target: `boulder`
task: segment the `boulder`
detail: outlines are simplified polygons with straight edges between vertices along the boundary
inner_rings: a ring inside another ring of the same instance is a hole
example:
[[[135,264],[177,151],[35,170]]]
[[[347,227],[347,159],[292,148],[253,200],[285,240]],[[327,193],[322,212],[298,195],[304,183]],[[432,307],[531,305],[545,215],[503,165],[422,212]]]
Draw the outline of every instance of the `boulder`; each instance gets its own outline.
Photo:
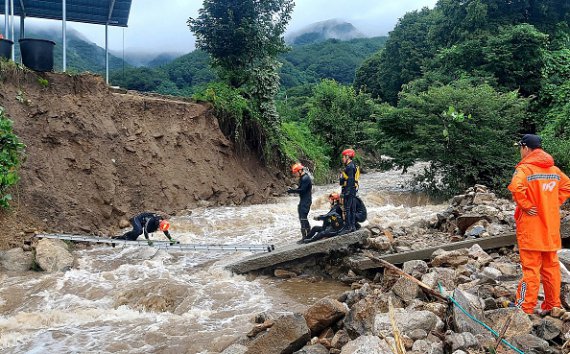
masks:
[[[477,338],[473,334],[468,332],[462,333],[453,333],[445,335],[444,344],[445,349],[446,348],[447,352],[452,351],[474,348],[478,348],[479,344]]]
[[[376,336],[368,335],[366,336],[360,336],[355,340],[348,343],[342,348],[341,354],[393,354],[393,353],[388,344],[383,340]]]
[[[392,245],[389,239],[385,236],[377,236],[379,237],[370,238],[365,241],[366,245],[372,249],[384,252],[390,250],[392,246]]]
[[[402,277],[396,281],[391,290],[397,296],[404,302],[408,302],[418,297],[422,293],[420,289],[418,284],[405,277]]]
[[[333,348],[340,349],[351,340],[348,334],[345,330],[340,330],[336,332],[331,341],[331,347]]]
[[[248,348],[244,345],[238,344],[232,344],[220,353],[221,354],[245,354],[248,352]]]
[[[296,354],[329,354],[329,350],[324,346],[321,344],[314,344],[316,345],[311,345],[303,347],[301,350],[294,352]]]
[[[410,275],[411,275],[417,279],[421,279],[422,276],[427,273],[429,268],[427,263],[425,261],[421,260],[412,260],[404,263],[402,268],[404,272]]]
[[[512,336],[526,334],[531,332],[533,328],[532,322],[527,314],[525,314],[522,310],[514,308],[501,308],[495,310],[485,311],[485,316],[488,320],[486,323],[495,330],[500,331],[509,317],[514,315],[504,336],[508,338]]]
[[[455,288],[455,270],[448,268],[432,268],[429,272],[422,277],[421,281],[428,286],[434,290],[438,291],[438,282],[447,290],[451,290]]]
[[[67,244],[58,239],[41,239],[36,246],[36,262],[42,270],[49,272],[65,271],[68,270],[72,267],[74,259],[71,253],[69,252]]]
[[[21,272],[27,271],[31,269],[33,265],[33,256],[32,252],[26,252],[21,248],[15,248],[5,251],[0,251],[0,268],[6,271]]]
[[[438,330],[443,328],[443,323],[434,313],[427,311],[410,311],[402,309],[395,309],[394,314],[396,325],[402,334],[408,335],[413,331],[420,328],[428,333],[434,330]],[[380,313],[382,314],[377,314],[374,323],[374,333],[377,335],[384,335],[392,332],[392,327],[389,314],[387,313]]]
[[[273,354],[292,353],[302,348],[310,339],[310,332],[303,316],[296,313],[294,314],[285,314],[276,319],[273,326],[250,341],[244,344],[249,349],[243,354],[253,354],[262,353]]]
[[[470,260],[467,249],[461,249],[457,250],[438,252],[431,262],[431,266],[435,267],[449,266],[456,267],[465,264]]]
[[[476,259],[477,263],[482,266],[486,265],[492,261],[493,261],[493,259],[489,254],[485,252],[479,244],[474,245],[468,249],[468,253],[472,258]]]
[[[348,313],[348,308],[345,304],[333,299],[323,298],[307,309],[304,315],[307,324],[313,335],[320,333],[324,329],[341,319]]]
[[[385,293],[381,293],[366,297],[351,307],[343,322],[346,330],[352,338],[373,333],[374,323],[376,314],[388,312],[388,303],[390,295]],[[402,307],[403,305],[397,297],[392,296],[392,303],[394,307]]]
[[[483,204],[491,204],[495,202],[496,201],[496,197],[494,193],[476,193],[473,199],[472,203],[476,205]]]
[[[456,220],[457,226],[461,234],[464,234],[467,229],[472,225],[479,221],[483,220],[486,218],[482,215],[478,214],[463,214],[465,215],[460,215]]]
[[[511,338],[510,343],[525,353],[529,354],[536,353],[548,353],[549,346],[548,342],[542,339],[530,334],[521,334],[523,335],[518,335]]]
[[[534,333],[539,337],[543,339],[548,341],[552,340],[560,335],[563,330],[563,322],[559,319],[548,316],[540,320],[538,325],[534,326]]]
[[[453,296],[459,305],[474,317],[484,322],[486,320],[483,312],[484,304],[482,300],[476,296],[460,289],[456,289]],[[483,327],[475,322],[467,316],[455,305],[453,308],[453,319],[455,332],[459,333],[464,332],[468,332],[474,334],[483,334],[488,332]]]

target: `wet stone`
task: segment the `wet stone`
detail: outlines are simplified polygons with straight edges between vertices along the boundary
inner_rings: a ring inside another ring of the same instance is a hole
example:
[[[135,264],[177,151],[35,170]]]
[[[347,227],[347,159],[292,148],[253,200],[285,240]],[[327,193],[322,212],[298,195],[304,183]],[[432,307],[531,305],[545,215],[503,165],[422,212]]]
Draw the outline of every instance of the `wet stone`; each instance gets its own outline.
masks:
[[[561,333],[563,327],[563,323],[561,320],[554,318],[548,316],[541,320],[539,324],[535,326],[534,331],[537,336],[543,339],[548,341],[558,337]]]
[[[422,276],[427,273],[428,269],[429,269],[428,265],[425,261],[421,260],[410,260],[412,261],[408,261],[403,264],[403,271],[408,274],[416,278],[417,279],[421,279]]]
[[[454,333],[446,335],[444,342],[444,347],[449,351],[461,350],[465,349],[476,348],[479,346],[477,339],[473,334],[468,332],[462,333]]]
[[[514,346],[518,348],[524,352],[529,354],[532,353],[548,353],[549,346],[548,342],[542,339],[530,334],[525,334],[519,335],[513,337],[510,341]]]

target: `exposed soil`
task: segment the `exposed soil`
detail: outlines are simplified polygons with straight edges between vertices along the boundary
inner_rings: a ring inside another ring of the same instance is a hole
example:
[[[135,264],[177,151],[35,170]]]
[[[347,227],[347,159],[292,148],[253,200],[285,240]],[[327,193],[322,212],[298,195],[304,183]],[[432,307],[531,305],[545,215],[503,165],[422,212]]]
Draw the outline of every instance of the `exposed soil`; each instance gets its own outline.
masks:
[[[39,74],[17,70],[3,71],[0,93],[0,104],[14,123],[14,131],[26,145],[27,158],[21,169],[21,180],[13,192],[13,206],[11,212],[0,214],[0,222],[3,232],[0,236],[0,249],[21,245],[22,240],[39,231],[109,235],[118,232],[119,222],[145,210],[160,211],[171,214],[200,205],[218,205],[260,203],[268,200],[275,191],[282,191],[286,181],[282,172],[264,167],[253,153],[237,153],[233,143],[223,135],[209,105],[175,100],[158,96],[145,96],[134,93],[117,93],[107,87],[102,78],[94,75]],[[49,81],[45,88],[38,79],[39,75]]]

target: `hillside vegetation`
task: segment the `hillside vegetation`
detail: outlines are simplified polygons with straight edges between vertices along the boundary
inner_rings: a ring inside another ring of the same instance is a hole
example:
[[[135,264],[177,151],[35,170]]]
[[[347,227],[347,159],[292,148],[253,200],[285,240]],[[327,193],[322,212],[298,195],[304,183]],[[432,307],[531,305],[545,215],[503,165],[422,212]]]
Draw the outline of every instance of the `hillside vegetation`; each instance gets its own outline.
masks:
[[[377,118],[379,133],[384,149],[390,152],[402,166],[408,166],[419,159],[431,161],[431,165],[423,181],[435,190],[439,187],[436,176],[443,173],[443,186],[455,190],[476,182],[488,184],[503,191],[519,153],[511,146],[520,134],[537,132],[544,136],[545,146],[566,171],[570,168],[569,151],[570,134],[568,120],[570,105],[570,3],[562,0],[531,1],[469,0],[460,2],[440,0],[434,8],[408,13],[399,22],[386,43],[385,48],[372,56],[358,70],[355,87],[388,104],[380,106]]]
[[[278,57],[282,64],[280,71],[280,81],[282,87],[289,88],[303,84],[316,83],[323,79],[333,79],[341,83],[349,84],[353,82],[357,67],[370,55],[382,47],[386,39],[385,37],[379,37],[342,41],[333,39],[322,42],[300,46],[293,46],[290,51]],[[130,68],[124,72],[120,71],[112,72],[110,80],[112,84],[134,90],[155,92],[174,95],[190,95],[201,85],[217,80],[217,76],[211,69],[208,55],[200,50],[196,50],[174,60],[167,64],[157,68]]]

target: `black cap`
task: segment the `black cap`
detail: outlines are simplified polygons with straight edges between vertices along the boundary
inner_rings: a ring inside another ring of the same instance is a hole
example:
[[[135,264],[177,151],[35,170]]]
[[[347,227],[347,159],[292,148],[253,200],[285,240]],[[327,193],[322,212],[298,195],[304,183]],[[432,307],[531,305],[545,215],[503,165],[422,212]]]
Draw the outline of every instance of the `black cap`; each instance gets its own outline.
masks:
[[[542,146],[542,140],[538,135],[530,134],[525,134],[520,141],[516,143],[516,145],[521,146],[526,146],[532,149],[539,148]]]

